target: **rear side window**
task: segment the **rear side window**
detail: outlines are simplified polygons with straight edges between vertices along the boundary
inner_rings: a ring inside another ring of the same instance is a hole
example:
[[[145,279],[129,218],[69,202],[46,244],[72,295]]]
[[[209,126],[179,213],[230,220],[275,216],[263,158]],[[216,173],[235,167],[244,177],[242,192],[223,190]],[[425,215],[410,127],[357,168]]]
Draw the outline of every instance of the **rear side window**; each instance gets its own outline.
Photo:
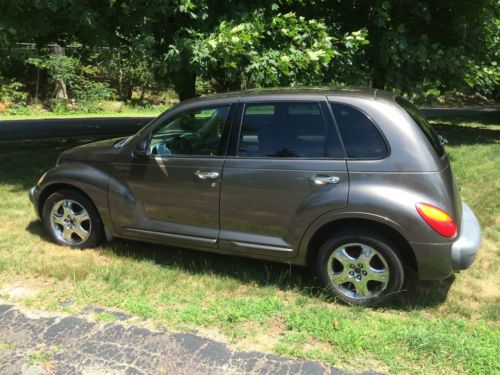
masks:
[[[318,102],[282,102],[280,103],[261,103],[247,104],[244,111],[238,149],[238,155],[244,157],[322,158],[332,156],[332,143],[329,139],[328,130]],[[341,148],[337,145],[336,152],[341,153]]]
[[[358,109],[349,105],[338,103],[331,103],[335,119],[339,129],[345,149],[348,158],[360,158],[377,159],[385,157],[388,153],[388,149],[385,141],[378,129],[368,116]]]
[[[444,149],[442,145],[438,135],[432,127],[428,122],[423,114],[410,102],[402,97],[398,96],[395,100],[410,116],[420,128],[440,158],[444,153]]]

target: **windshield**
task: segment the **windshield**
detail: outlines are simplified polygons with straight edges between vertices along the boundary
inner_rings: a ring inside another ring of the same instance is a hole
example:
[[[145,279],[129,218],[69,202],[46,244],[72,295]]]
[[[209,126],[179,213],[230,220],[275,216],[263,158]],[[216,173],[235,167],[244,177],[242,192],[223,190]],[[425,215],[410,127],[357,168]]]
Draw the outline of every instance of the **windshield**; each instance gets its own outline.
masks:
[[[132,142],[136,137],[141,135],[142,134],[148,129],[150,124],[151,124],[166,113],[172,110],[176,106],[173,106],[164,111],[163,113],[156,117],[152,119],[147,123],[144,125],[142,125],[140,129],[135,133],[126,138],[123,139],[117,142],[114,146],[120,148],[126,146]]]
[[[444,153],[444,149],[438,135],[422,113],[410,102],[402,97],[398,96],[395,100],[412,118],[416,123],[422,131],[440,158]]]

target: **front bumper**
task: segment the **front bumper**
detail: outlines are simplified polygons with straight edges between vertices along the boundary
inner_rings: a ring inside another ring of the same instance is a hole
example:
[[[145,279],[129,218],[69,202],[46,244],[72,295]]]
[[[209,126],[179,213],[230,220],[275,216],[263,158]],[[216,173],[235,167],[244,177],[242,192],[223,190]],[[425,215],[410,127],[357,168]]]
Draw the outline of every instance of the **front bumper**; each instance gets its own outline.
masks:
[[[40,219],[40,215],[38,207],[38,198],[40,191],[39,185],[36,185],[29,189],[28,195],[31,202],[34,206],[35,211],[38,218]]]
[[[474,261],[480,246],[481,236],[481,228],[475,215],[471,208],[462,201],[462,217],[460,229],[460,236],[455,241],[452,246],[451,255],[452,267],[455,272],[469,268]]]

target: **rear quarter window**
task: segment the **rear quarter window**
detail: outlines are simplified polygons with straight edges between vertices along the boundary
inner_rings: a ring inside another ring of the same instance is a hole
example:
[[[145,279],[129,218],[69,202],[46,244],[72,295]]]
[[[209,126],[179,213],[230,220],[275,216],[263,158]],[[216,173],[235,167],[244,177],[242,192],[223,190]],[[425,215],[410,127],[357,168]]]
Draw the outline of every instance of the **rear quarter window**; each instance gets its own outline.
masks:
[[[385,157],[388,153],[388,148],[383,136],[370,118],[360,110],[352,106],[334,102],[330,102],[334,114],[335,120],[338,126],[340,133],[343,142],[347,157],[359,159],[380,159]]]
[[[441,157],[444,153],[444,148],[440,140],[438,135],[422,113],[410,102],[402,97],[398,96],[395,100],[410,117],[411,117],[421,130],[439,157]]]

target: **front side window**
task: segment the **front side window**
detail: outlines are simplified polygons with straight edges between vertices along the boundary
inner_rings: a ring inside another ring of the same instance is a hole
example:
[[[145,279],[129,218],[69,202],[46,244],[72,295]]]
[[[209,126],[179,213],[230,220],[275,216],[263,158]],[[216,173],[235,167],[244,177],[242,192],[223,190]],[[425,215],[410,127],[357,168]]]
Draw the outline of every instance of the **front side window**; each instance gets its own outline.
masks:
[[[269,103],[247,104],[244,111],[237,155],[245,157],[275,157],[296,158],[300,157],[311,158],[320,158],[328,156],[328,145],[327,128],[322,115],[319,104],[315,102],[292,102],[288,103]]]
[[[388,149],[383,137],[376,126],[368,116],[355,107],[335,102],[331,103],[335,119],[339,129],[346,153],[348,158],[377,159],[385,157],[388,153]]]
[[[224,128],[227,121],[230,106],[219,106],[185,111],[158,128],[153,132],[148,152],[152,155],[169,156],[181,155],[179,156],[217,156]]]

